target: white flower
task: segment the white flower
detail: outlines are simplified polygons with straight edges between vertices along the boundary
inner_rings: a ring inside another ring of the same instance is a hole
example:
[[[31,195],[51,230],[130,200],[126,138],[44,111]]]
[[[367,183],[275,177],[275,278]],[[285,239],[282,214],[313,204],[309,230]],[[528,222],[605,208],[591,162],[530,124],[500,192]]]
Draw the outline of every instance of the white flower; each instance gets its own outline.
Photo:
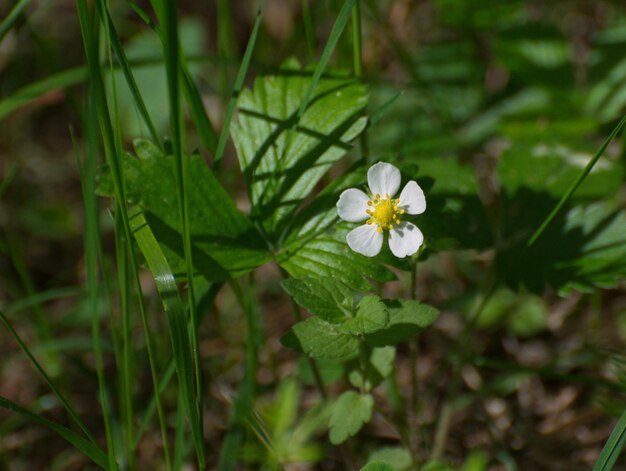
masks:
[[[402,258],[415,254],[423,242],[423,234],[414,224],[402,220],[405,214],[414,215],[423,213],[427,207],[423,191],[415,181],[408,181],[397,199],[392,199],[400,188],[401,178],[400,171],[391,164],[380,162],[369,168],[367,176],[371,197],[355,188],[345,190],[340,196],[337,206],[339,218],[349,222],[367,222],[347,234],[347,242],[352,250],[368,257],[374,257],[380,252],[383,242],[383,231],[389,231],[389,247],[396,257]]]

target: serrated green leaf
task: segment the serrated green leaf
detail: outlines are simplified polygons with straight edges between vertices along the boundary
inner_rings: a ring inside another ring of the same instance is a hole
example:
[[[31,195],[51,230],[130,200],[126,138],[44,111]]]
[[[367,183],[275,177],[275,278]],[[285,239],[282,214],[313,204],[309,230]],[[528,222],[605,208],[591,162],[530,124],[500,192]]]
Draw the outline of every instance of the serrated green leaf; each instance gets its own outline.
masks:
[[[349,380],[354,387],[359,389],[363,386],[367,392],[368,391],[379,385],[383,380],[391,374],[394,364],[396,351],[395,347],[384,347],[380,348],[373,348],[368,352],[365,379],[364,384],[362,366],[359,362],[353,361],[354,364],[349,374]]]
[[[290,60],[283,66],[284,74],[257,78],[253,90],[246,89],[240,94],[238,102],[238,124],[233,124],[231,132],[241,168],[245,176],[253,209],[253,215],[261,221],[269,234],[277,238],[279,225],[288,218],[331,166],[351,148],[350,142],[365,128],[366,120],[360,115],[367,103],[366,89],[354,80],[343,78],[322,79],[315,88],[307,108],[298,120],[298,112],[311,84],[310,72],[302,70],[296,60]]]
[[[311,313],[330,323],[341,323],[347,320],[351,315],[353,300],[353,296],[351,290],[342,283],[335,279],[331,278],[318,278],[307,277],[303,278],[292,278],[285,280],[281,283],[283,287],[287,292],[301,306],[306,309]]]
[[[355,435],[361,429],[364,424],[368,423],[371,419],[374,404],[374,400],[372,396],[368,394],[361,395],[353,391],[349,391],[342,394],[335,403],[329,425],[330,427],[329,436],[331,443],[336,444],[342,443],[348,438]]]
[[[188,170],[189,183],[187,192],[192,249],[194,265],[199,274],[211,282],[238,276],[267,262],[271,258],[261,236],[248,219],[241,213],[200,156],[194,155],[189,157]],[[144,210],[146,220],[160,244],[174,273],[178,276],[185,272],[184,254],[174,175],[174,162],[172,158],[164,155],[156,146],[148,141],[139,139],[134,142],[138,159],[127,155],[124,161],[128,203],[140,206]],[[100,178],[99,191],[106,195],[108,177],[104,175]]]
[[[345,321],[340,327],[340,330],[353,335],[368,334],[375,332],[383,328],[388,324],[389,318],[389,314],[385,305],[378,296],[372,295],[368,295],[361,299],[354,317]]]
[[[361,468],[361,471],[397,471],[397,469],[393,466],[387,463],[377,461],[373,462],[369,462],[365,467]]]
[[[309,276],[334,277],[353,288],[368,291],[371,287],[367,279],[386,281],[393,279],[393,274],[379,263],[350,250],[345,238],[350,229],[346,224],[337,224],[336,226],[322,229],[301,238],[295,237],[288,243],[278,255],[278,262],[291,276],[298,278]]]
[[[380,347],[395,345],[412,337],[434,322],[439,315],[439,311],[431,306],[412,300],[398,300],[386,302],[389,312],[389,322],[385,328],[365,336],[365,340],[368,345]]]
[[[304,321],[297,323],[281,340],[284,346],[291,348],[299,352],[304,353],[313,358],[326,359],[349,359],[358,355],[359,347],[358,339],[351,335],[338,330],[337,325],[326,322],[317,317],[312,317]]]

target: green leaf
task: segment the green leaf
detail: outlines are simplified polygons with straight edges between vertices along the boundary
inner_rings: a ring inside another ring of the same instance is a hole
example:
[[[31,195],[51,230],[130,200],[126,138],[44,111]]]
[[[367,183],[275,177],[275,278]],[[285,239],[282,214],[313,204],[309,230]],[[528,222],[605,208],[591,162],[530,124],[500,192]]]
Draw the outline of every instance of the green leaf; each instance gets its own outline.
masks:
[[[353,436],[361,429],[364,424],[368,423],[371,419],[374,403],[374,398],[368,394],[361,395],[353,391],[349,391],[342,394],[335,403],[330,421],[330,427],[329,436],[331,443],[336,445],[343,442],[351,436]]]
[[[350,169],[342,176],[334,180],[317,195],[314,200],[295,215],[285,229],[287,235],[277,255],[278,263],[294,277],[312,276],[317,277],[332,277],[346,284],[352,288],[365,291],[371,288],[367,280],[389,281],[394,279],[394,275],[377,260],[365,257],[349,249],[345,238],[348,231],[354,228],[353,224],[339,223],[337,213],[336,204],[343,190],[364,185],[365,179],[365,168],[358,166]]]
[[[306,277],[301,279],[292,278],[285,280],[281,283],[283,287],[287,292],[301,306],[306,309],[311,313],[330,323],[341,323],[348,319],[352,314],[352,310],[353,298],[351,290],[342,283],[332,278],[318,278]]]
[[[408,471],[412,464],[411,452],[407,449],[402,447],[383,447],[371,453],[368,458],[368,462],[382,462],[392,466],[399,471]]]
[[[369,290],[371,287],[367,280],[388,281],[394,278],[389,270],[370,258],[365,257],[350,250],[346,242],[346,234],[353,228],[343,223],[332,227],[322,228],[308,234],[303,234],[300,238],[297,233],[292,237],[289,243],[283,247],[277,258],[279,263],[292,277],[299,278],[309,276],[334,277],[353,288],[361,290]]]
[[[189,158],[187,197],[188,201],[191,241],[194,264],[196,271],[209,281],[218,281],[238,276],[267,262],[270,257],[262,238],[246,217],[237,208],[200,156],[194,155]],[[139,160],[127,155],[124,162],[125,168],[124,173],[129,203],[139,205],[144,210],[146,220],[160,244],[174,273],[179,276],[185,273],[183,242],[181,235],[177,196],[174,177],[174,161],[170,156],[166,156],[153,144],[145,140],[135,140],[135,150]],[[100,179],[99,192],[106,194],[111,185],[105,176]]]
[[[361,471],[397,471],[397,469],[393,466],[387,463],[377,461],[373,462],[369,462],[365,467],[361,468]]]
[[[287,221],[302,201],[312,190],[333,163],[339,160],[352,147],[349,143],[365,128],[366,120],[361,114],[367,103],[367,95],[364,87],[351,79],[341,78],[321,79],[313,91],[313,98],[298,121],[298,111],[312,82],[308,71],[303,71],[297,61],[291,60],[284,65],[284,74],[259,78],[255,82],[254,89],[242,91],[238,103],[238,123],[233,125],[231,131],[241,168],[244,174],[253,208],[253,216],[261,222],[272,239],[277,240],[280,232],[279,225]]]
[[[355,317],[347,320],[340,326],[340,330],[353,335],[368,334],[378,331],[386,326],[389,320],[389,314],[385,305],[378,296],[372,295],[368,295],[360,300]]]
[[[31,412],[25,408],[1,396],[0,397],[0,407],[7,409],[48,428],[56,433],[73,445],[77,449],[99,466],[104,469],[109,469],[107,455],[96,445],[69,429],[61,425],[47,419],[37,414]]]
[[[281,340],[284,346],[288,347],[305,354],[313,358],[326,359],[349,359],[358,355],[359,347],[358,339],[352,335],[339,331],[338,326],[324,321],[317,317],[312,317],[304,321],[297,323]]]
[[[378,347],[396,345],[401,342],[408,340],[420,332],[435,321],[440,312],[431,306],[412,300],[398,300],[386,302],[389,313],[389,321],[386,327],[373,333],[366,335],[365,340],[368,345]]]
[[[364,387],[366,391],[368,391],[379,385],[382,381],[390,375],[393,370],[394,363],[396,355],[396,351],[395,347],[383,347],[381,348],[373,348],[368,352],[366,369],[365,382],[364,384],[362,367],[359,361],[353,361],[353,367],[349,374],[349,379],[352,385],[356,388]]]

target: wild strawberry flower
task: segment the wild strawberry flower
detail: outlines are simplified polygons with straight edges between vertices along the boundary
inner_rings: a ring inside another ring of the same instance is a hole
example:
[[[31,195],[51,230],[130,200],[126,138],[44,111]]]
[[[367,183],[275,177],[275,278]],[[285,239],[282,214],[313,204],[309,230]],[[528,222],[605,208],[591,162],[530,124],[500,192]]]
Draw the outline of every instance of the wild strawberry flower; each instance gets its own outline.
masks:
[[[415,254],[423,242],[423,235],[416,225],[402,219],[407,215],[415,215],[423,213],[426,208],[425,196],[418,184],[412,180],[405,185],[398,198],[393,198],[399,190],[401,182],[401,175],[399,170],[391,164],[380,162],[369,168],[367,175],[370,196],[356,188],[346,189],[340,196],[337,206],[337,211],[340,218],[348,222],[367,222],[348,233],[346,239],[350,248],[356,252],[368,257],[373,257],[380,253],[384,239],[383,232],[389,231],[389,246],[395,257],[402,258]]]

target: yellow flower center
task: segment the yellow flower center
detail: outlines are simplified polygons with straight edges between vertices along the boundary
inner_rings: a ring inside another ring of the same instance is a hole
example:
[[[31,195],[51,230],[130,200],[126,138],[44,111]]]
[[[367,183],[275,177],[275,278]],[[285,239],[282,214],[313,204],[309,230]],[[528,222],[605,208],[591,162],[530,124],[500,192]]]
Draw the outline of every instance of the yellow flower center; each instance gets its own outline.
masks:
[[[374,209],[367,209],[366,212],[371,217],[367,220],[367,224],[377,224],[377,232],[382,232],[383,229],[391,230],[395,225],[400,224],[400,216],[405,213],[405,209],[398,209],[399,199],[391,199],[388,193],[383,199],[378,193],[373,200],[368,201],[368,206]]]

